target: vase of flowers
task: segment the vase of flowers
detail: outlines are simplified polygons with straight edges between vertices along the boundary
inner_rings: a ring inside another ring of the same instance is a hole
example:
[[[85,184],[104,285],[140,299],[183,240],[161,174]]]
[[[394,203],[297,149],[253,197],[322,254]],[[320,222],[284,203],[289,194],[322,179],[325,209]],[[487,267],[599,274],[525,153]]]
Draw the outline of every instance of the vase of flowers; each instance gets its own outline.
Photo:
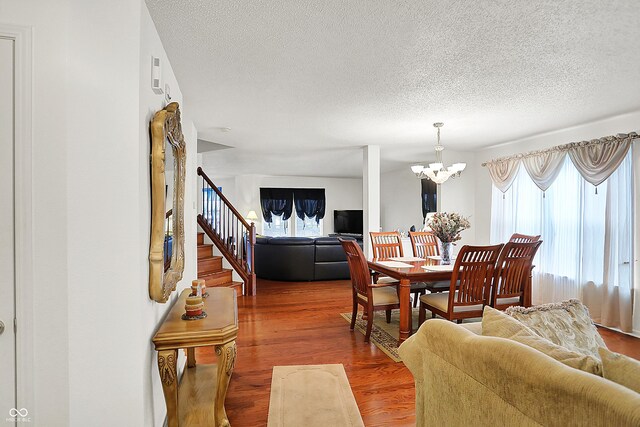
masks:
[[[434,234],[442,243],[442,251],[441,256],[442,260],[442,264],[451,264],[451,246],[457,241],[461,239],[460,233],[464,230],[470,228],[470,223],[468,219],[457,213],[437,212],[429,220],[428,225]]]

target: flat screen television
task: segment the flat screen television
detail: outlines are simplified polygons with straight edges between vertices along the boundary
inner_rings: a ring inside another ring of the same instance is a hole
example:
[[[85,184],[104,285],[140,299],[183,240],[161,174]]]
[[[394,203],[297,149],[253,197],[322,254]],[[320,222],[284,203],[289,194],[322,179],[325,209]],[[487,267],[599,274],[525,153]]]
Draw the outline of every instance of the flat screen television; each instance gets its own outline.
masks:
[[[334,232],[338,233],[359,234],[363,234],[363,210],[334,210]]]

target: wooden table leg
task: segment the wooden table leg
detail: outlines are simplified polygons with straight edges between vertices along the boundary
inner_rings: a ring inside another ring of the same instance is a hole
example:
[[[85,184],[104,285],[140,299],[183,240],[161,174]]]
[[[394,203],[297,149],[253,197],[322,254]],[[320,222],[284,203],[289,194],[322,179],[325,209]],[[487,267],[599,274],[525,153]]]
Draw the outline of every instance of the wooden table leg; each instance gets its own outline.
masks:
[[[524,307],[531,307],[532,303],[532,273],[531,270],[528,276],[525,280],[525,285],[523,291],[523,303]]]
[[[187,366],[188,368],[192,368],[196,366],[195,352],[195,348],[191,347],[192,348],[187,348]]]
[[[158,366],[164,394],[167,411],[168,427],[178,427],[178,394],[177,371],[176,367],[177,361],[177,349],[175,349],[158,351]]]
[[[399,342],[399,345],[410,336],[412,327],[412,322],[410,298],[410,281],[407,279],[401,279],[399,287],[400,313]]]
[[[234,368],[236,356],[236,343],[233,341],[220,346],[216,346],[215,350],[217,357],[217,386],[215,400],[215,419],[216,427],[229,427],[230,425],[226,413],[224,405],[225,400],[230,379]]]

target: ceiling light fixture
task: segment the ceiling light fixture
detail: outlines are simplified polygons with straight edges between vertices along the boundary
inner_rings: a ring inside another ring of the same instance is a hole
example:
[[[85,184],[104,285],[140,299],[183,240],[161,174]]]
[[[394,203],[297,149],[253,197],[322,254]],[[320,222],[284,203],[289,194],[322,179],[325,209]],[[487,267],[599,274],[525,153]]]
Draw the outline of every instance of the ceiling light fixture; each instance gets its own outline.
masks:
[[[461,173],[466,167],[466,163],[455,163],[445,169],[442,159],[442,151],[444,150],[444,146],[440,142],[440,128],[444,126],[444,123],[437,122],[432,125],[437,128],[437,143],[434,148],[436,153],[436,162],[430,163],[428,167],[421,165],[415,165],[411,166],[411,170],[418,178],[422,179],[426,178],[431,180],[437,184],[441,184],[448,180],[451,177],[459,177]]]

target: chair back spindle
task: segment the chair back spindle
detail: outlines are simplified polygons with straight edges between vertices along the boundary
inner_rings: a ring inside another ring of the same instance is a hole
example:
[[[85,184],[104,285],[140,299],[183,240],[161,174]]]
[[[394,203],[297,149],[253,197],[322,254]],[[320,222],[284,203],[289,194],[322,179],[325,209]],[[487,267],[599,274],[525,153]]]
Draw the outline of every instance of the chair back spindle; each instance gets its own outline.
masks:
[[[496,267],[494,275],[491,302],[491,306],[497,309],[503,310],[512,305],[523,305],[524,294],[524,290],[526,282],[529,278],[533,264],[533,260],[542,242],[538,240],[526,243],[509,242],[505,244],[496,263]]]
[[[503,244],[489,246],[463,246],[456,259],[451,280],[448,309],[450,313],[454,313],[454,307],[459,306],[471,306],[480,304],[484,305],[489,303],[491,287],[494,271],[495,264]]]
[[[420,232],[409,232],[409,236],[412,244],[413,254],[415,257],[426,258],[429,256],[439,256],[438,240],[432,232],[422,231]]]
[[[394,257],[403,257],[403,249],[399,234],[395,232],[370,232],[371,241],[374,257],[380,259]]]
[[[516,233],[514,233],[510,238],[509,242],[520,243],[528,243],[535,242],[539,241],[539,240],[541,236],[539,235],[527,235]]]
[[[371,275],[364,255],[360,247],[355,240],[347,240],[340,238],[339,239],[346,254],[354,292],[364,296],[371,297],[371,289],[369,285],[371,282]]]

